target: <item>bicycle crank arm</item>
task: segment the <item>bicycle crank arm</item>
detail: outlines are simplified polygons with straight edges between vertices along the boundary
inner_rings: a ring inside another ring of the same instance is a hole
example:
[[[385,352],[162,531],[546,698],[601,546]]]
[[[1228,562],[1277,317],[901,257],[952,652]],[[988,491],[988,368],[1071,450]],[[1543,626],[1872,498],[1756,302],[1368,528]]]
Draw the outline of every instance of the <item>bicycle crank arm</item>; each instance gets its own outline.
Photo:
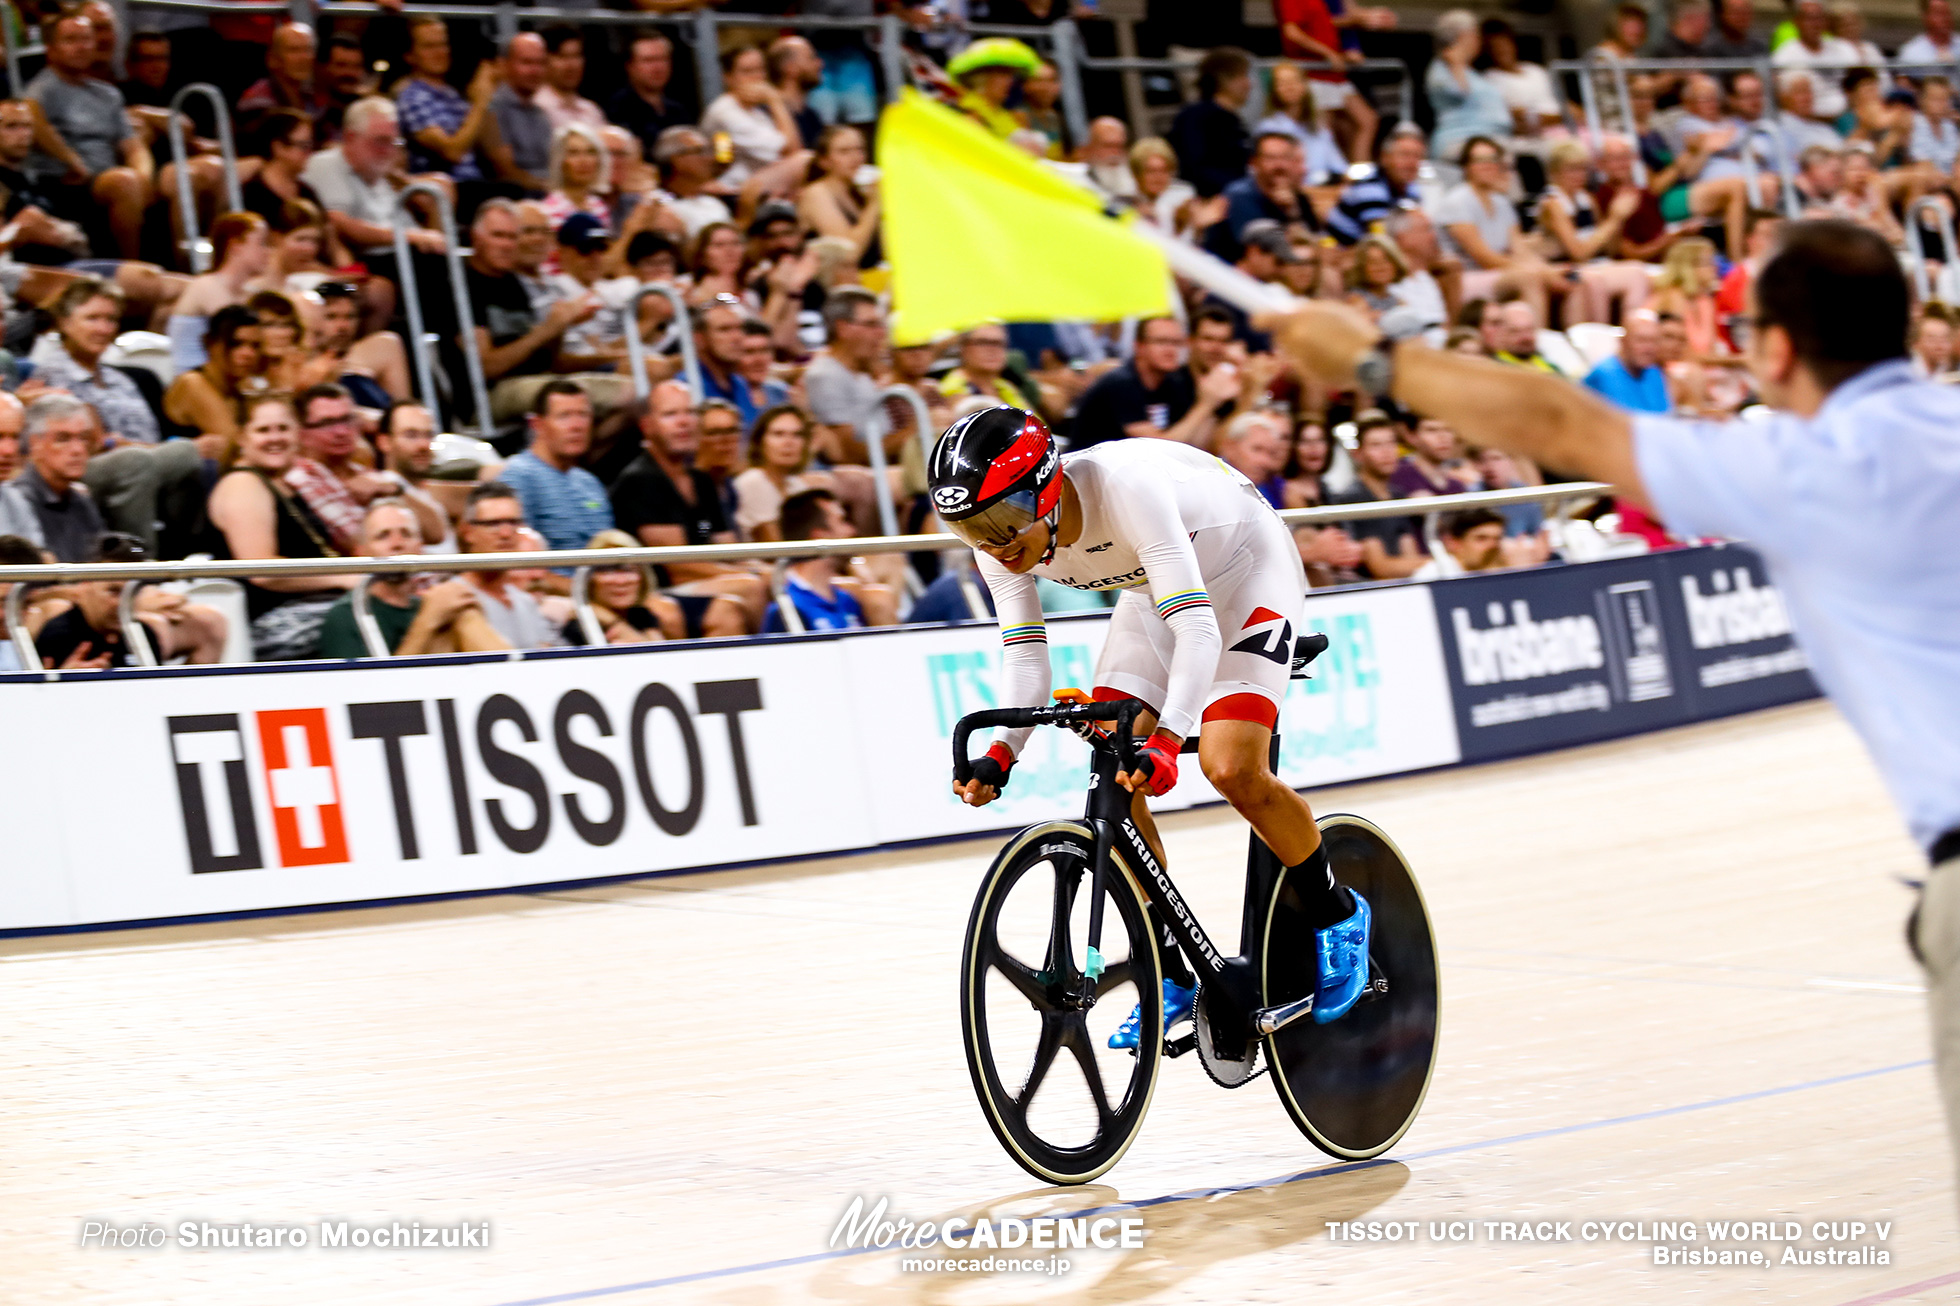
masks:
[[[1314,995],[1310,994],[1295,1001],[1254,1011],[1252,1022],[1255,1030],[1261,1036],[1268,1036],[1310,1013],[1313,1007]]]

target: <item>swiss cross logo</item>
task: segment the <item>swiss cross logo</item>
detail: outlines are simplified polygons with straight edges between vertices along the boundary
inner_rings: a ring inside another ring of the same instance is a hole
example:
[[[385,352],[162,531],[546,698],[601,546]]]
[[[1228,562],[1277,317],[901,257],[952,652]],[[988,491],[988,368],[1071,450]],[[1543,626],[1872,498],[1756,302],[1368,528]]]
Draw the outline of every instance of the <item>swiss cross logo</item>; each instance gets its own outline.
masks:
[[[288,867],[342,863],[350,860],[325,709],[308,708],[256,712],[264,774],[281,865]]]

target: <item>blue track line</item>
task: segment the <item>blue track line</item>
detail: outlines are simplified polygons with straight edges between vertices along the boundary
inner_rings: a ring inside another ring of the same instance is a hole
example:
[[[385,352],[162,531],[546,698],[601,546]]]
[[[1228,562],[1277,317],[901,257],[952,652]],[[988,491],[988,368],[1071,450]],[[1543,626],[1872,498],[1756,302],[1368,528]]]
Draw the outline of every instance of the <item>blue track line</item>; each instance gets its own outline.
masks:
[[[1333,1165],[1248,1183],[1220,1185],[1059,1214],[1058,1219],[1082,1218],[1120,1210],[1137,1210],[1175,1202],[1202,1199],[1344,1174],[1391,1164],[1402,1164],[1492,1149],[1725,1107],[1855,1082],[1932,1065],[1930,1059],[1919,1060],[1687,1104],[1516,1134],[1482,1141],[1440,1147],[1408,1155]],[[893,1250],[888,1248],[848,1248],[497,1304],[501,1306],[551,1306],[742,1275]]]

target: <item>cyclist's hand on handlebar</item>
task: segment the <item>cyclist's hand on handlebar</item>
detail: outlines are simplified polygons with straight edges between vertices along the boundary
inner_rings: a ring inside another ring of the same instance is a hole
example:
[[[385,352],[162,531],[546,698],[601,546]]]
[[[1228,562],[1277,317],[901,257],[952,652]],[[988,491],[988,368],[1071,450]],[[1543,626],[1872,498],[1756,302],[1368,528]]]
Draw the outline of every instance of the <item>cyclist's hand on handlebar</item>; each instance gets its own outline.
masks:
[[[1177,761],[1183,742],[1176,736],[1162,730],[1154,732],[1138,746],[1138,765],[1134,771],[1118,771],[1115,781],[1132,792],[1142,790],[1153,796],[1162,796],[1176,784],[1178,768]]]
[[[967,804],[976,807],[983,806],[993,801],[1006,786],[1015,757],[1005,744],[995,742],[987,753],[972,762],[973,777],[964,783],[955,781],[953,787],[955,793]]]

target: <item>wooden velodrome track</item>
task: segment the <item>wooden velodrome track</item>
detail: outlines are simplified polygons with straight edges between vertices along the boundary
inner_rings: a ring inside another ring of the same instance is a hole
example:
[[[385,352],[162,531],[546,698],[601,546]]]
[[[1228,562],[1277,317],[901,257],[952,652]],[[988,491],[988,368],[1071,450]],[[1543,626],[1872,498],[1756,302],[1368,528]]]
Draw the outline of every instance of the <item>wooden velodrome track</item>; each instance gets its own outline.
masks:
[[[1104,1180],[1080,1191],[1040,1190],[1009,1162],[980,1119],[961,1052],[955,995],[960,938],[988,842],[584,890],[132,931],[0,941],[0,1299],[8,1303],[469,1303],[1300,1302],[1949,1302],[1960,1296],[1960,1235],[1916,972],[1900,941],[1908,895],[1892,878],[1920,867],[1863,754],[1829,706],[1813,703],[1556,755],[1320,792],[1316,809],[1364,812],[1396,836],[1421,873],[1441,937],[1445,998],[1442,1057],[1423,1116],[1385,1164],[1334,1168],[1295,1132],[1263,1078],[1235,1094],[1214,1089],[1191,1058],[1170,1062],[1140,1142]],[[1889,1266],[1658,1267],[1640,1242],[1342,1243],[1327,1237],[1328,1220],[1709,1220],[1889,1221]],[[1144,1250],[1080,1254],[1066,1277],[901,1272],[897,1254],[830,1255],[831,1228],[859,1193],[919,1220],[1143,1203]],[[490,1250],[102,1250],[78,1246],[83,1223],[287,1222],[491,1220]],[[1172,864],[1203,915],[1235,921],[1244,827],[1213,809],[1165,821]]]

